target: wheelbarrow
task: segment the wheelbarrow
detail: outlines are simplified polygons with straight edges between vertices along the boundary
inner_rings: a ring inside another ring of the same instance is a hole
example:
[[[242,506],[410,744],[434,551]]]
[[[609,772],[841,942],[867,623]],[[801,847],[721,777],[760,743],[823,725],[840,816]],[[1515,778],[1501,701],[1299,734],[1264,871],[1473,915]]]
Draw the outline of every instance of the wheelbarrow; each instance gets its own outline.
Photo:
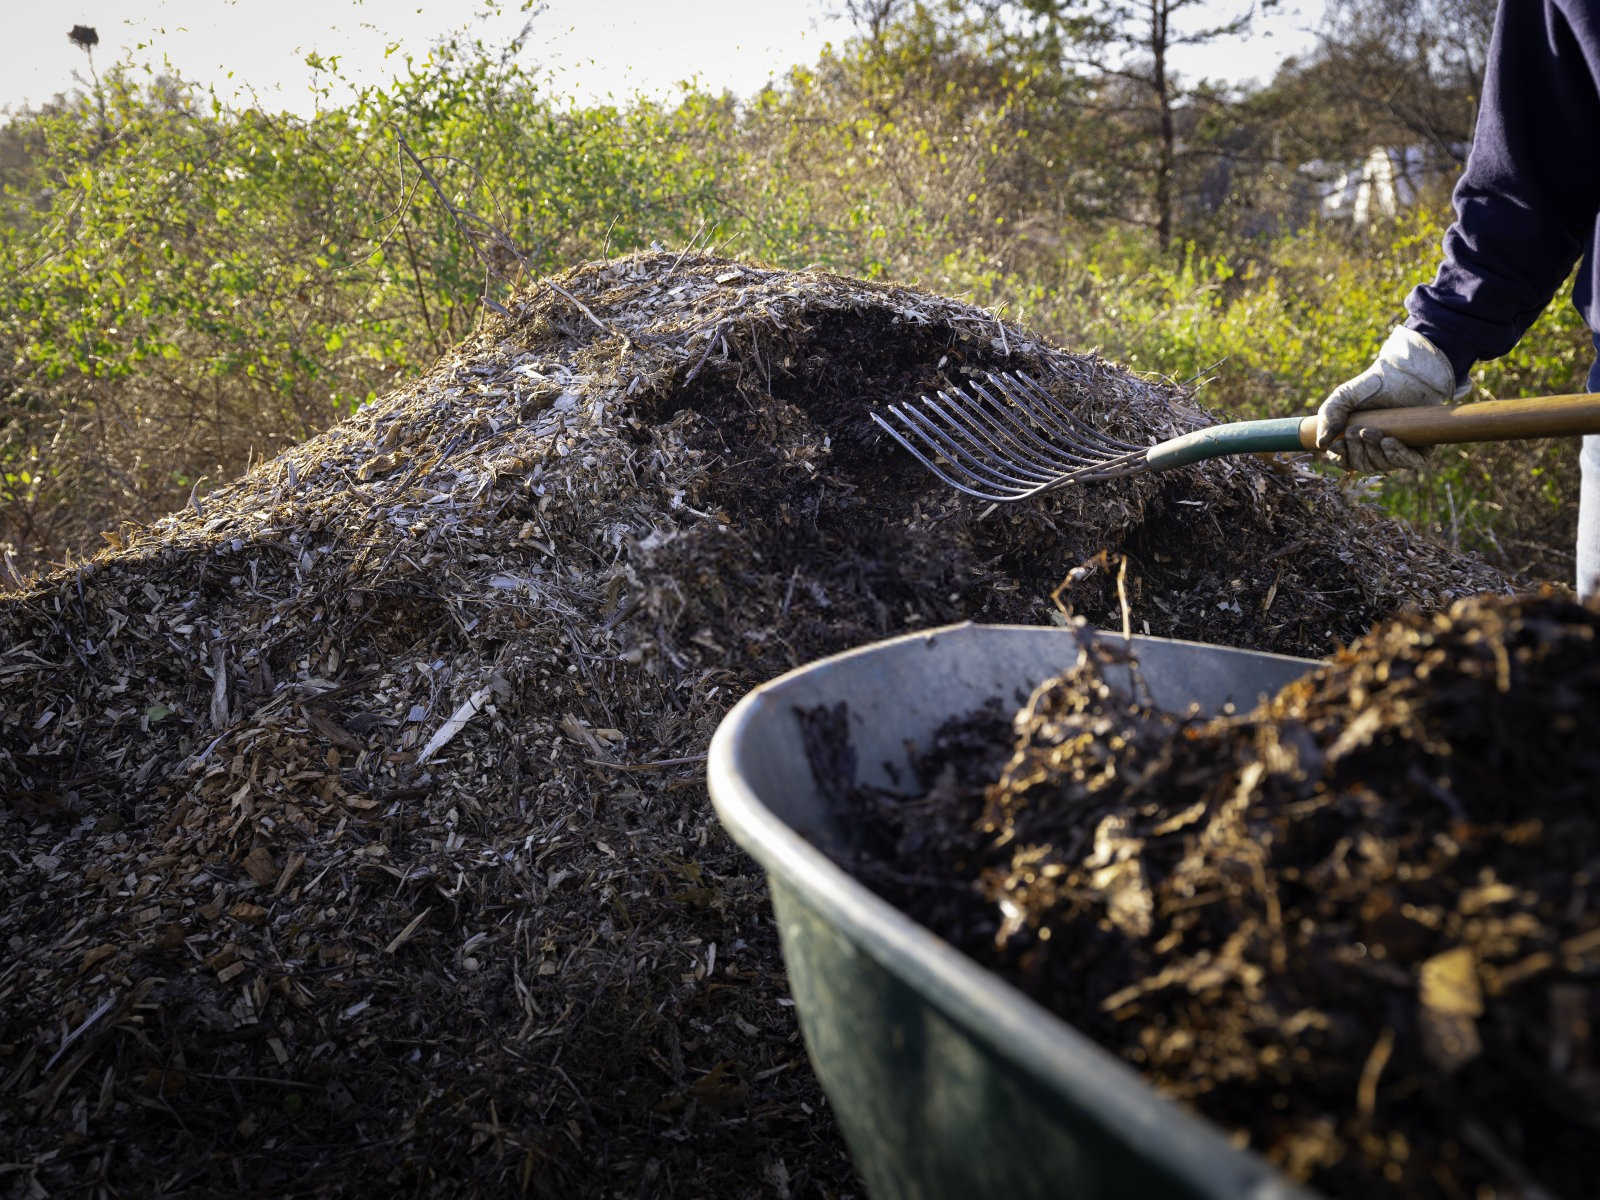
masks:
[[[718,816],[733,838],[766,869],[792,993],[809,1056],[872,1199],[1005,1197],[1158,1198],[1172,1200],[1310,1200],[1310,1195],[1256,1156],[1233,1147],[1219,1128],[1162,1097],[1123,1062],[873,893],[834,863],[825,850],[845,846],[850,816],[825,800],[813,778],[795,710],[846,702],[858,782],[890,787],[910,776],[907,742],[930,746],[937,727],[996,698],[1017,708],[1037,684],[1074,664],[1080,637],[1073,630],[965,624],[896,638],[819,661],[753,690],[730,711],[711,740],[708,783]],[[1308,660],[1156,638],[1128,638],[1153,702],[1170,710],[1246,708],[1316,665]]]

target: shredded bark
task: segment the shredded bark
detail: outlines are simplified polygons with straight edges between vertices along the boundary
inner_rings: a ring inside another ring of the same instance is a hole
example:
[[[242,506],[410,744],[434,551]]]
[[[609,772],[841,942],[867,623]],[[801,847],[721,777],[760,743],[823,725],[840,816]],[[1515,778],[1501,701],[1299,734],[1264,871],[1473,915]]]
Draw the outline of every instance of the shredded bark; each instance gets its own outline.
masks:
[[[587,264],[532,286],[427,374],[150,527],[125,526],[103,553],[0,597],[0,1107],[4,1191],[198,1191],[280,1195],[512,1189],[543,1195],[846,1195],[857,1186],[803,1057],[760,875],[714,825],[699,766],[715,724],[743,691],[797,664],[880,637],[963,618],[1042,623],[1065,607],[1102,625],[1121,622],[1121,603],[1101,554],[1125,555],[1135,629],[1317,655],[1407,603],[1428,610],[1508,582],[1479,560],[1454,555],[1356,503],[1297,460],[1240,459],[1063,494],[993,513],[942,487],[871,425],[870,408],[1020,368],[1112,433],[1151,442],[1211,419],[1187,392],[1057,348],[970,306],[894,287],[688,255],[655,254]]]
[[[1164,712],[1108,686],[1101,665],[1126,656],[1092,642],[1072,670],[1040,686],[1007,731],[991,708],[947,728],[922,769],[933,785],[911,799],[864,792],[855,798],[868,820],[862,878],[1142,1071],[1159,1089],[1217,1122],[1291,1175],[1337,1197],[1587,1196],[1600,1169],[1600,1064],[1593,1031],[1600,1026],[1600,750],[1588,734],[1600,716],[1600,611],[1550,590],[1530,598],[1482,598],[1387,623],[1250,713],[1210,718]]]

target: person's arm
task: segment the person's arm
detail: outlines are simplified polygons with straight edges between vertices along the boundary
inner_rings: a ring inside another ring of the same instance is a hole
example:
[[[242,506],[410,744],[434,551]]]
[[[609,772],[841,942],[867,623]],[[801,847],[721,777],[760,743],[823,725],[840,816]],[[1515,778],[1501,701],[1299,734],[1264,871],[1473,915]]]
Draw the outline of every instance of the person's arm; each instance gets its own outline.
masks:
[[[1600,0],[1502,0],[1497,13],[1473,146],[1455,194],[1456,219],[1444,237],[1444,260],[1433,282],[1416,288],[1407,299],[1408,321],[1390,334],[1373,365],[1333,391],[1319,409],[1318,445],[1355,471],[1380,472],[1421,465],[1423,453],[1371,431],[1345,436],[1350,414],[1367,409],[1443,403],[1466,394],[1471,364],[1509,352],[1548,303],[1595,232],[1600,189]]]
[[[1496,358],[1510,350],[1549,302],[1592,237],[1600,201],[1600,102],[1595,82],[1600,65],[1600,6],[1592,0],[1502,0],[1496,18],[1473,146],[1454,195],[1456,219],[1444,238],[1444,259],[1433,282],[1416,288],[1407,299],[1407,325],[1445,353],[1460,384],[1474,361]]]

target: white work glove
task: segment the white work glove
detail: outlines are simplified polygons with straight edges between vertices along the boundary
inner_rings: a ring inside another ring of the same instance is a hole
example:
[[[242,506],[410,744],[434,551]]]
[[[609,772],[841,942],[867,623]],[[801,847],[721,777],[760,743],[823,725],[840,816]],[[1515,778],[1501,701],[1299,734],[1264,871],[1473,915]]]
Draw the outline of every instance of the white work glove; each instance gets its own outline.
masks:
[[[1456,387],[1454,369],[1444,353],[1423,335],[1406,327],[1397,327],[1389,335],[1373,364],[1362,373],[1334,389],[1318,410],[1317,445],[1351,471],[1370,474],[1423,467],[1428,448],[1412,448],[1395,438],[1372,431],[1346,431],[1347,422],[1356,411],[1442,404],[1463,397],[1471,390],[1470,382]]]

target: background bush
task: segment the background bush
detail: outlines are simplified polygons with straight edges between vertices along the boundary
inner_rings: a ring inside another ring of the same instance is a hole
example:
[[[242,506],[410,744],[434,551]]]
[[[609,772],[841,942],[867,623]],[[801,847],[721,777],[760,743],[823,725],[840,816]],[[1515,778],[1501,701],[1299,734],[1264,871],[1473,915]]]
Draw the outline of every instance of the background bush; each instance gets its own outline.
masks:
[[[1161,246],[1137,157],[1111,150],[1106,81],[1066,69],[1058,53],[1019,48],[1017,23],[977,20],[967,8],[882,4],[884,18],[749,101],[689,90],[674,102],[575,107],[558,100],[520,50],[458,39],[406,67],[393,87],[364,90],[307,118],[227,105],[194,85],[113,68],[91,90],[12,117],[0,131],[0,550],[17,573],[90,553],[125,520],[146,520],[327,424],[453,345],[520,275],[650,246],[713,246],[730,255],[899,280],[997,308],[1071,347],[1199,386],[1201,399],[1225,418],[1308,413],[1331,386],[1364,367],[1402,311],[1406,291],[1431,276],[1449,211],[1442,188],[1389,224],[1360,230],[1316,221],[1281,131],[1289,115],[1303,139],[1305,97],[1336,86],[1345,59],[1289,67],[1272,88],[1249,96],[1188,95],[1176,112],[1185,158],[1174,161],[1175,234]],[[1425,479],[1384,482],[1380,500],[1422,527],[1533,576],[1567,577],[1577,488],[1574,445],[1544,443],[1440,452]],[[1575,311],[1561,300],[1511,356],[1477,370],[1481,387],[1500,395],[1580,390],[1592,351]],[[1396,131],[1351,129],[1349,112],[1324,135],[1329,150]]]

